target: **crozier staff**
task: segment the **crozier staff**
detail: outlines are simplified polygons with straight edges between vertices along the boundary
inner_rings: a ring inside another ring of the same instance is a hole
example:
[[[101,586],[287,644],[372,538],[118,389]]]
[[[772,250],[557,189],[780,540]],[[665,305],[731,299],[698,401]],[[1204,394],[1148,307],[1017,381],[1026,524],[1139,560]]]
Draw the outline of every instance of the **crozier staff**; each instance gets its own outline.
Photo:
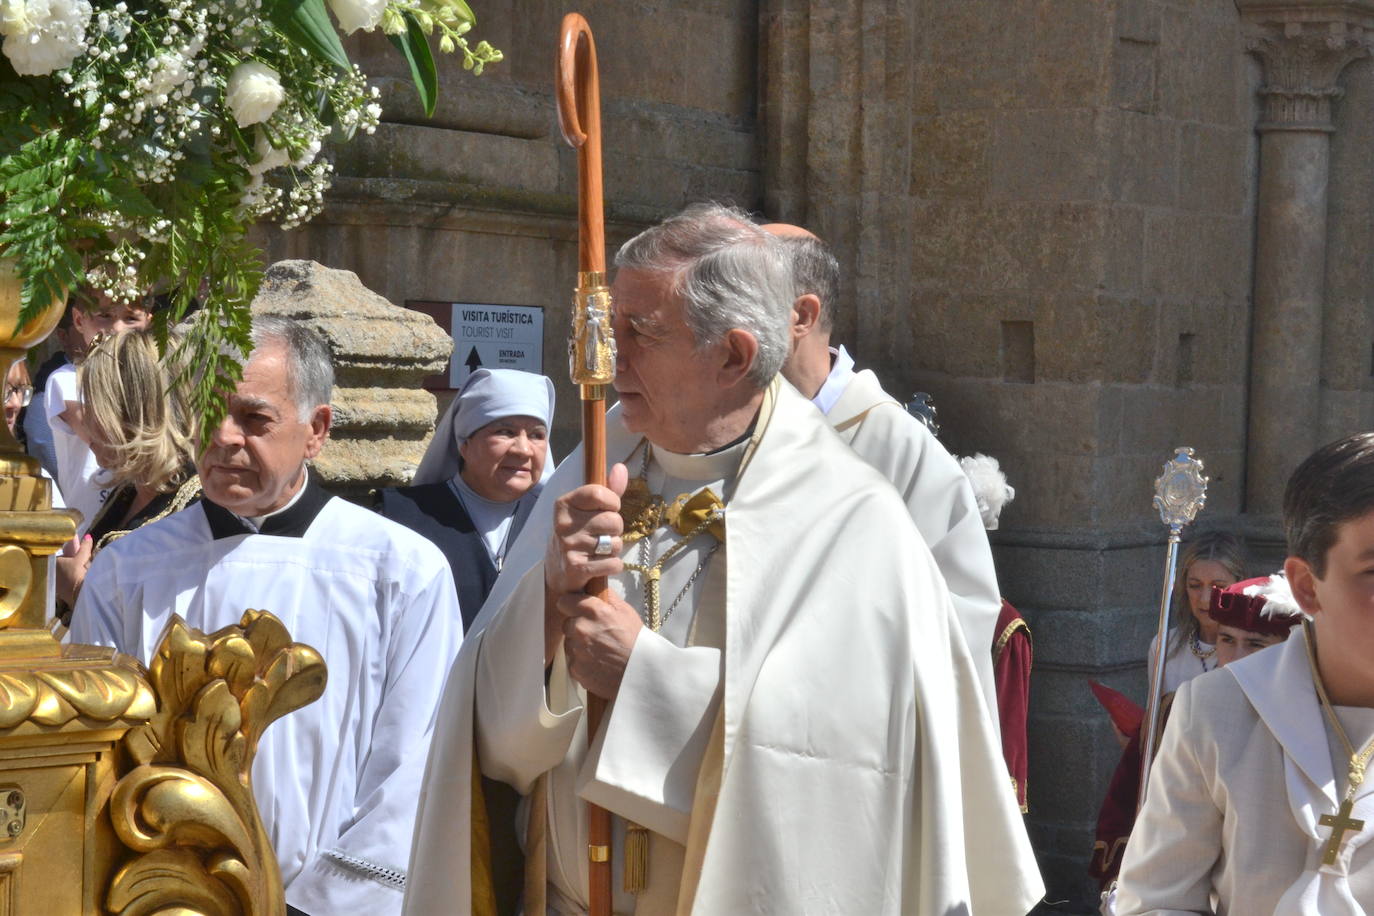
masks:
[[[545,376],[509,369],[478,369],[469,377],[436,426],[435,432],[410,486],[382,490],[381,513],[429,539],[444,553],[452,570],[466,629],[477,615],[540,492],[548,460],[548,438],[555,402],[554,384]]]

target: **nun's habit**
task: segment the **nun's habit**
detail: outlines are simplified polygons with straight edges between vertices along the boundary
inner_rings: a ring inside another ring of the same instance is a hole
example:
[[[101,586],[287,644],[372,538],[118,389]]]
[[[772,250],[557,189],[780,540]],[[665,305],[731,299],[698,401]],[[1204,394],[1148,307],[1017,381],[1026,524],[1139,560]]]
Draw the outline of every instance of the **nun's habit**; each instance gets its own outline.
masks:
[[[459,445],[487,424],[508,417],[529,416],[551,425],[555,399],[553,383],[545,376],[515,370],[479,369],[472,374],[442,416],[410,486],[381,490],[381,514],[419,533],[439,547],[449,561],[456,586],[465,630],[477,615],[499,573],[504,557],[524,524],[542,489],[542,478],[516,501],[498,503],[481,496],[460,477]],[[546,457],[543,478],[552,467],[552,456]]]

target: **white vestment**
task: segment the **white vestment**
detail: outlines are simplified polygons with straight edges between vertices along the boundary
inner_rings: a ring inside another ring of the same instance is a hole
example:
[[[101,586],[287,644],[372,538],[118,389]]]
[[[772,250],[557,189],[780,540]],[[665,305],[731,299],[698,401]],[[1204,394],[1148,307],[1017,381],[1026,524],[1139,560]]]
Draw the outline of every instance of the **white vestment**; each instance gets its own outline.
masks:
[[[883,389],[871,369],[854,373],[825,418],[853,450],[894,484],[942,573],[973,660],[994,727],[999,727],[992,658],[996,625],[1001,609],[1001,597],[991,550],[972,487],[957,460],[941,445],[932,433]]]
[[[288,510],[317,513],[300,519],[307,527],[297,537],[213,530],[203,502],[132,532],[100,552],[88,571],[72,621],[71,642],[110,645],[148,662],[173,612],[205,633],[238,623],[246,608],[266,609],[280,618],[294,640],[316,648],[329,668],[325,692],[319,699],[271,724],[260,743],[253,770],[254,794],[281,867],[288,902],[312,916],[398,913],[414,823],[416,798],[445,673],[462,640],[461,620],[449,567],[438,549],[422,537],[365,509],[315,490],[318,496]]]
[[[555,499],[581,482],[581,450],[569,457],[551,480],[451,673],[421,801],[406,903],[408,914],[468,913],[474,700],[487,656],[508,661],[502,689],[482,689],[480,754],[486,772],[540,798],[558,767],[576,766],[581,796],[654,830],[654,850],[665,840],[682,846],[681,884],[664,894],[652,867],[638,916],[669,913],[1025,914],[1041,895],[1041,883],[961,632],[953,626],[944,583],[891,486],[845,448],[817,412],[787,384],[771,388],[727,504],[723,607],[697,602],[697,631],[715,626],[724,650],[639,633],[621,690],[595,745],[587,750],[580,689],[570,681],[560,656],[545,687],[543,558]],[[570,820],[546,823],[548,857],[565,848],[585,849],[585,815],[580,805]],[[609,460],[626,461],[638,442],[613,409],[606,420]],[[576,904],[586,900],[584,852],[572,863],[551,862],[577,876]],[[526,899],[526,913],[542,913],[537,902]]]
[[[67,409],[67,402],[78,403],[82,402],[75,365],[69,363],[51,372],[46,385],[44,399],[57,466],[56,479],[66,505],[80,511],[83,516],[75,534],[78,540],[84,535],[111,489],[102,485],[99,478],[101,469],[89,445],[78,436],[61,416]]]
[[[1374,908],[1374,779],[1357,789],[1352,817],[1365,821],[1364,831],[1346,833],[1336,865],[1324,866],[1321,858],[1332,829],[1319,823],[1323,815],[1334,814],[1345,792],[1348,759],[1342,750],[1333,767],[1333,747],[1312,680],[1303,633],[1297,631],[1285,642],[1185,683],[1177,693],[1147,790],[1147,797],[1128,843],[1120,876],[1117,906],[1119,916],[1216,912],[1219,916],[1364,916]],[[1361,746],[1371,735],[1359,729],[1359,710],[1341,710],[1352,741]],[[1366,714],[1366,730],[1374,724]]]

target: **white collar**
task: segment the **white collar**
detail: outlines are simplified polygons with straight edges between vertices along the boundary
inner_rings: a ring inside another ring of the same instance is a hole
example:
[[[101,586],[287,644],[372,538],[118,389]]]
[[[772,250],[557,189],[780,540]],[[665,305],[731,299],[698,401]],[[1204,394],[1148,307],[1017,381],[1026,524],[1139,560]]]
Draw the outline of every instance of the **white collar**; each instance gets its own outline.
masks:
[[[287,503],[275,510],[259,516],[238,516],[241,520],[252,527],[255,532],[260,532],[263,524],[267,519],[286,511],[298,502],[305,492],[309,481],[309,470],[308,466],[303,469],[300,486]]]
[[[843,394],[845,389],[854,375],[854,361],[842,345],[837,348],[828,348],[833,360],[829,374],[820,389],[811,401],[824,414],[828,414]]]
[[[668,476],[689,481],[705,481],[728,480],[734,477],[739,467],[741,459],[750,440],[747,436],[736,443],[713,452],[692,454],[673,452],[658,446],[653,446],[652,457]]]

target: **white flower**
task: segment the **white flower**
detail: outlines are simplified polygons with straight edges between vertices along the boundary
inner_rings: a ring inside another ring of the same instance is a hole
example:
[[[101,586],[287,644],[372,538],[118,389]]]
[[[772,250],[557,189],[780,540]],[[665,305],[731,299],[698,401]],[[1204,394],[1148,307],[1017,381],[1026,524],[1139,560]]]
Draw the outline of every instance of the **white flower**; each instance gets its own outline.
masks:
[[[387,0],[327,0],[338,22],[340,27],[347,35],[359,29],[370,32],[378,25],[387,6]]]
[[[247,61],[238,65],[230,75],[227,86],[225,100],[240,128],[267,121],[285,98],[285,91],[275,70],[259,62]]]
[[[248,169],[251,175],[258,176],[271,169],[290,164],[291,156],[288,150],[273,146],[266,135],[262,130],[257,130],[254,147],[254,151],[259,158],[258,162],[249,164]]]
[[[92,8],[88,0],[0,0],[0,34],[5,35],[3,50],[18,75],[44,75],[67,68],[79,56],[87,50],[85,32],[92,16]]]

